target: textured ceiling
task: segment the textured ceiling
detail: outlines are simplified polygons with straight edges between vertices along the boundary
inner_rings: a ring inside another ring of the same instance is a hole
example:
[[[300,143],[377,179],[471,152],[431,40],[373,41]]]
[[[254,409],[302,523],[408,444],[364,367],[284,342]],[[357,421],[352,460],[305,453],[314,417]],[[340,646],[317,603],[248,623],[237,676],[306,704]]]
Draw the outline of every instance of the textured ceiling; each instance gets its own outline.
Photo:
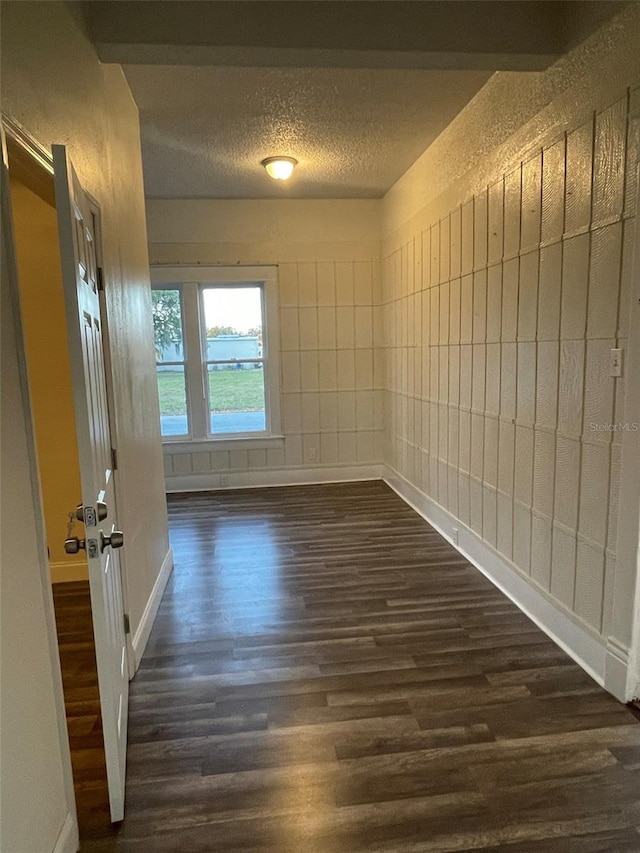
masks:
[[[196,66],[128,65],[123,68],[140,110],[146,193],[150,198],[380,198],[469,101],[490,76],[488,71],[460,71],[328,68],[268,68]],[[262,158],[278,154],[293,156],[300,162],[291,180],[283,184],[270,180],[260,165]]]
[[[620,2],[585,2],[581,0],[424,0],[308,2],[185,0],[91,0],[73,4],[103,61],[122,64],[140,110],[146,190],[153,198],[373,198],[382,196],[457,115],[495,70],[535,72],[556,61],[562,53],[618,9]],[[292,179],[284,184],[271,181],[259,165],[264,156],[288,154],[301,162]]]

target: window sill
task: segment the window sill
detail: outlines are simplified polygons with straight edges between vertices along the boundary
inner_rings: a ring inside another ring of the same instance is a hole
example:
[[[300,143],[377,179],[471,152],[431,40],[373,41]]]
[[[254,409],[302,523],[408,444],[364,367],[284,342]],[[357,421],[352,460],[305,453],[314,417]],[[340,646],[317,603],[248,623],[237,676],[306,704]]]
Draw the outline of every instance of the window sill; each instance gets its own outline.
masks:
[[[187,439],[175,441],[163,441],[163,454],[178,454],[217,451],[269,449],[284,442],[284,435],[277,434],[265,436],[245,436],[212,438],[204,440],[191,440]]]

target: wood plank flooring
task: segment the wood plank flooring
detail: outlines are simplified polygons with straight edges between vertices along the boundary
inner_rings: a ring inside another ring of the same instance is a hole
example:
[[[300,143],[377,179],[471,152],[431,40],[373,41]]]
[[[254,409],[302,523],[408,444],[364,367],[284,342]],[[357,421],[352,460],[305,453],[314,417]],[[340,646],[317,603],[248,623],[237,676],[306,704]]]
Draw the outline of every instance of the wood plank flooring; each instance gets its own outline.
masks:
[[[169,501],[175,564],[144,658],[131,690],[126,817],[116,838],[83,846],[87,853],[174,853],[267,853],[443,853],[460,850],[519,853],[626,853],[640,851],[640,723],[580,669],[474,568],[380,481],[176,496]]]
[[[88,581],[53,584],[53,595],[72,763],[79,826],[82,838],[110,836],[113,832],[110,822],[108,792],[94,641],[89,586]]]

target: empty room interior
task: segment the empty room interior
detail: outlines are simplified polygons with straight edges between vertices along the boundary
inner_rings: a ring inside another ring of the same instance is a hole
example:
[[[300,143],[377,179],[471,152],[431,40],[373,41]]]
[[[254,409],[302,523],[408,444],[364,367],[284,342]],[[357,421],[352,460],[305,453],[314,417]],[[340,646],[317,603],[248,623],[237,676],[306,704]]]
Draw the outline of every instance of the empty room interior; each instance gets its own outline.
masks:
[[[111,0],[31,2],[2,2],[2,479],[0,850],[4,853],[448,853],[640,853],[640,228],[640,2],[273,0]]]

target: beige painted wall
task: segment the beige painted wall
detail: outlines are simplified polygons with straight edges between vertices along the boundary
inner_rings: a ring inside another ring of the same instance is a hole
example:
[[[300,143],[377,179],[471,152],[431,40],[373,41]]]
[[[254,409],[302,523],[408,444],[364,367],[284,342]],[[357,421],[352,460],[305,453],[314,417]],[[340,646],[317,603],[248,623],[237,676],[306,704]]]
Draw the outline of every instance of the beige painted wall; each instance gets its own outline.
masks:
[[[22,372],[17,291],[9,283],[8,248],[5,197],[3,188],[1,323],[1,381],[2,385],[0,471],[0,669],[2,686],[0,692],[0,850],[15,853],[50,853],[59,841],[59,853],[71,853],[77,849],[77,832],[58,652],[55,631],[51,587],[47,574],[39,490],[30,450],[30,416],[26,401],[26,376]]]
[[[132,630],[135,634],[169,546],[167,529],[162,460],[159,439],[157,392],[153,380],[154,355],[151,330],[148,261],[139,137],[138,112],[119,66],[100,66],[94,51],[63,2],[6,2],[2,10],[2,53],[3,109],[43,145],[66,144],[82,183],[101,205],[106,291],[113,363],[115,431],[119,461],[119,518],[126,537],[125,553],[126,577]]]
[[[11,195],[15,243],[18,267],[22,314],[33,415],[38,452],[40,476],[52,582],[88,579],[86,558],[65,554],[64,543],[67,533],[68,514],[81,500],[81,491],[75,428],[75,420],[62,285],[56,212],[54,208],[18,181],[11,180]]]
[[[637,438],[592,426],[629,421],[624,392],[633,375],[614,380],[609,374],[609,352],[614,346],[628,350],[638,170],[638,129],[640,125],[640,9],[637,5],[548,71],[534,76],[498,74],[384,199],[384,342],[387,371],[385,459],[392,468],[470,528],[565,613],[594,635],[610,641],[624,657],[631,641],[633,591],[636,577],[635,551],[619,534],[622,448]]]
[[[199,451],[195,453],[178,453],[164,448],[168,488],[183,488],[195,474],[194,486],[219,485],[206,474],[226,474],[230,485],[264,482],[284,482],[306,470],[316,472],[318,479],[339,467],[345,475],[348,469],[380,462],[382,455],[382,351],[376,348],[380,330],[379,297],[380,201],[192,201],[148,200],[148,225],[151,263],[195,264],[277,264],[279,282],[283,440],[267,448]]]

